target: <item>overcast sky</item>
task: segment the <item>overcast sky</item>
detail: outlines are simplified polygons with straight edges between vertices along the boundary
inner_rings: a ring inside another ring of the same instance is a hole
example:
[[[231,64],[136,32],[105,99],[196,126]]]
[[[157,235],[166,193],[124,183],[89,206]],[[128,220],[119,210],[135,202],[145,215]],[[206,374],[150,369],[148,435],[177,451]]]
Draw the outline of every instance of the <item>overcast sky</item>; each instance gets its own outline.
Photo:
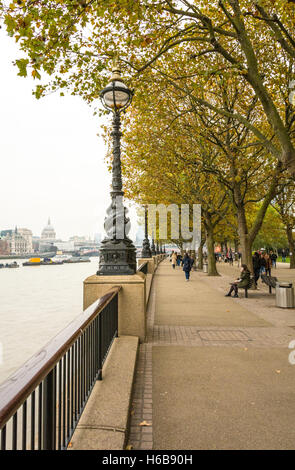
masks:
[[[111,178],[104,160],[105,150],[103,140],[96,135],[100,130],[100,119],[93,115],[93,111],[81,98],[70,96],[60,97],[58,92],[37,101],[31,93],[37,82],[32,79],[17,76],[17,69],[11,62],[21,56],[13,39],[7,36],[4,29],[0,29],[0,64],[1,76],[0,99],[0,122],[1,128],[0,151],[1,157],[0,176],[0,230],[12,228],[16,226],[32,229],[34,235],[39,236],[49,217],[58,237],[65,240],[74,235],[92,236],[99,231],[104,235],[103,225],[106,209],[110,202],[109,194]],[[132,226],[130,236],[134,239],[137,228],[135,209],[130,210]]]

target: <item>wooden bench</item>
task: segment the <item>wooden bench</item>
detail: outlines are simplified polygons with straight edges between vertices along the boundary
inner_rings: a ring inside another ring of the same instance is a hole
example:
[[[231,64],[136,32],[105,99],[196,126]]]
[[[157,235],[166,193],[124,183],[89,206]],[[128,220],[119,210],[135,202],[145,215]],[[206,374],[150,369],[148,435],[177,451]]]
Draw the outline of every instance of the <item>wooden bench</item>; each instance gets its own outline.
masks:
[[[261,278],[262,282],[269,286],[269,291],[270,295],[272,292],[272,288],[275,288],[276,286],[276,282],[278,282],[278,279],[275,277],[270,276],[263,274],[261,274]]]
[[[248,290],[255,285],[254,277],[255,276],[251,275],[250,280],[247,286],[239,288],[240,289],[244,289],[245,291],[245,298],[248,298]]]

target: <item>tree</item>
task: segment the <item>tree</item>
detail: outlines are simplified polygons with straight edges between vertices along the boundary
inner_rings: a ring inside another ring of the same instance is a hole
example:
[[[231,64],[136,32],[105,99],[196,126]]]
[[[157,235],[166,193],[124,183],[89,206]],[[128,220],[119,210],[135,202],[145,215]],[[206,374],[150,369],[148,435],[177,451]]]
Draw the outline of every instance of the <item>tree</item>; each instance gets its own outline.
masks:
[[[230,77],[239,76],[243,81],[245,87],[249,87],[260,102],[267,123],[271,132],[263,133],[259,125],[253,126],[243,114],[226,111],[205,98],[200,89],[198,94],[193,95],[196,104],[238,120],[248,128],[263,146],[295,176],[295,152],[292,131],[294,127],[294,109],[289,101],[289,84],[293,74],[293,63],[295,56],[295,41],[292,35],[295,19],[293,2],[265,0],[256,1],[244,0],[224,0],[209,2],[198,0],[105,0],[101,2],[93,0],[53,0],[49,1],[37,0],[28,1],[14,0],[10,3],[2,2],[3,17],[9,34],[15,37],[26,56],[16,61],[20,75],[26,76],[28,67],[35,78],[40,78],[43,71],[53,77],[49,86],[39,85],[35,91],[37,98],[51,89],[69,88],[73,94],[81,94],[88,102],[97,99],[99,91],[106,81],[106,64],[108,59],[118,52],[137,89],[142,93],[150,79],[151,70],[166,77],[166,81],[172,81],[179,87],[178,80],[183,74],[175,76],[171,67],[171,58],[179,51],[185,64],[184,73],[200,82],[205,89],[210,85],[210,77],[215,76],[221,70]],[[266,135],[276,133],[277,140],[276,144]]]
[[[198,150],[194,142],[192,133],[185,134],[184,125],[180,127],[180,120],[177,121],[177,130],[171,125],[171,110],[169,102],[174,106],[175,102],[168,99],[166,93],[162,103],[164,112],[160,115],[154,113],[149,101],[145,102],[143,107],[143,102],[136,100],[128,117],[127,130],[124,136],[124,153],[123,158],[124,186],[128,197],[137,201],[151,202],[157,204],[161,202],[166,204],[175,203],[179,204],[186,203],[191,204],[199,202],[202,206],[202,218],[206,234],[206,243],[208,251],[209,265],[208,275],[217,275],[214,251],[214,238],[220,224],[224,225],[223,221],[231,206],[226,194],[220,191],[215,177],[201,172],[198,163],[197,154]],[[136,118],[140,115],[140,119]]]
[[[295,240],[294,236],[295,222],[295,183],[292,179],[284,182],[280,184],[278,193],[274,203],[273,208],[277,211],[281,218],[283,225],[284,225],[288,243],[289,244],[290,260],[290,268],[295,270]]]
[[[196,182],[195,174],[203,174],[205,180],[196,184],[199,189],[207,179],[215,181],[211,189],[226,195],[226,199],[230,202],[226,212],[228,229],[231,233],[232,239],[237,239],[237,228],[241,245],[243,262],[251,268],[252,262],[252,245],[262,224],[267,209],[276,192],[278,179],[281,175],[280,164],[254,139],[248,128],[230,117],[224,116],[206,108],[199,109],[190,98],[184,97],[181,91],[176,92],[172,86],[166,86],[165,93],[160,94],[161,84],[158,89],[154,83],[154,93],[146,97],[145,101],[135,98],[131,111],[127,119],[127,133],[124,138],[126,151],[130,157],[126,162],[126,170],[134,187],[134,168],[144,168],[146,177],[152,177],[150,163],[152,157],[160,167],[163,161],[170,168],[185,168],[187,173],[191,175],[191,185]],[[260,106],[254,96],[250,101],[248,91],[243,90],[240,81],[219,76],[214,81],[214,98],[217,105],[230,112],[238,113],[240,109],[244,109],[250,123],[254,123],[262,118]],[[247,221],[247,205],[260,202],[259,211],[255,211],[255,220],[249,225]],[[214,231],[216,238],[220,233],[224,234],[224,219],[217,224],[219,232]],[[206,197],[204,200],[202,191],[197,195],[203,206],[203,214],[205,214]],[[212,212],[212,201],[209,208]]]
[[[253,243],[253,249],[257,250],[263,248],[270,250],[271,248],[272,250],[285,247],[287,243],[285,228],[277,211],[270,205],[267,210],[261,227]],[[248,214],[249,225],[253,224],[255,218],[255,214],[259,211],[259,204],[252,204],[248,209]]]
[[[97,100],[100,89],[106,84],[108,60],[118,53],[125,73],[137,90],[133,118],[137,103],[148,104],[153,126],[157,126],[156,118],[163,115],[169,129],[174,119],[179,124],[184,119],[184,124],[168,134],[168,145],[177,137],[172,161],[185,160],[194,169],[196,157],[189,149],[190,161],[184,157],[188,147],[181,139],[182,135],[199,148],[198,159],[207,165],[206,173],[219,183],[228,196],[231,192],[238,217],[239,233],[246,263],[251,263],[251,244],[257,235],[267,208],[276,191],[276,179],[286,167],[294,177],[295,173],[294,127],[295,118],[294,107],[289,98],[289,85],[294,76],[294,5],[283,1],[222,0],[210,3],[199,0],[144,0],[106,0],[102,2],[87,0],[69,2],[65,0],[34,0],[27,2],[16,0],[11,3],[4,2],[2,11],[8,33],[18,41],[25,56],[16,61],[20,75],[26,76],[28,69],[37,80],[44,72],[50,75],[50,84],[37,86],[35,93],[38,98],[48,91],[68,88],[71,93],[80,95],[89,102]],[[249,234],[245,215],[244,202],[248,203],[262,201]],[[261,181],[263,174],[256,165],[250,189],[245,200],[245,187],[249,187],[249,176],[255,155],[261,168],[266,169],[266,182]],[[229,141],[225,147],[223,138],[212,129],[211,121],[226,129]],[[216,158],[212,165],[207,162],[210,153],[199,151],[211,140]],[[228,101],[228,86],[231,82],[240,93],[236,106],[233,102],[234,93]],[[216,161],[230,175],[227,186],[224,172],[215,173]],[[138,134],[144,124],[142,108],[138,108]],[[264,196],[259,200],[255,192],[256,175]],[[209,131],[203,128],[201,139],[198,134],[203,115]],[[167,109],[171,113],[171,101],[174,107],[173,119],[168,123]],[[192,109],[198,118],[196,124],[191,121]],[[141,191],[146,194],[145,183],[141,177]],[[190,138],[189,129],[197,130]],[[228,165],[230,158],[235,161],[233,165]],[[157,137],[154,146],[162,140]],[[236,163],[242,168],[242,177]],[[129,175],[134,185],[134,175]],[[161,190],[163,181],[158,179]],[[222,80],[226,85],[222,92]],[[144,150],[138,139],[137,145]],[[159,194],[159,187],[154,190]]]

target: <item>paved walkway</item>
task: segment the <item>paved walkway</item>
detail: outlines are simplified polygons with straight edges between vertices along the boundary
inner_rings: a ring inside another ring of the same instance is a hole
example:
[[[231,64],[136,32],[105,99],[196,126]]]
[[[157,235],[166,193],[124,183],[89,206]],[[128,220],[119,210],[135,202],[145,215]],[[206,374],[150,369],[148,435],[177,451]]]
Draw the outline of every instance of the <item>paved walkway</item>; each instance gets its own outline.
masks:
[[[148,333],[147,342],[141,345],[135,383],[131,415],[130,435],[128,448],[139,449],[295,449],[295,367],[288,362],[290,351],[287,346],[295,337],[295,309],[282,309],[275,307],[275,294],[269,295],[267,286],[261,286],[259,291],[249,291],[249,298],[236,299],[224,297],[230,281],[237,277],[238,268],[219,264],[220,277],[209,277],[201,272],[193,272],[190,281],[186,282],[181,268],[173,269],[167,259],[159,267],[155,275],[151,292],[148,311]],[[272,273],[280,279],[295,279],[295,273],[282,267]]]

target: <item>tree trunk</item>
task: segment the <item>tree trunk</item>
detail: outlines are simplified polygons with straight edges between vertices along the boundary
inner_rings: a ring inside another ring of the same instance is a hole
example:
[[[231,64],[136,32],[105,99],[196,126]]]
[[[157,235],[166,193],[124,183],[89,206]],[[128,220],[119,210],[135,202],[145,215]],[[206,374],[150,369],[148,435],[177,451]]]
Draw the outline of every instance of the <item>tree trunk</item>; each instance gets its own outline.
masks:
[[[242,258],[242,264],[246,264],[249,270],[253,273],[254,273],[253,267],[252,256],[252,243],[250,242],[248,234],[243,233],[240,237],[240,242]]]
[[[219,276],[219,274],[216,267],[216,262],[214,250],[214,241],[213,228],[211,224],[211,222],[207,223],[206,224],[206,242],[208,253],[208,276]]]
[[[203,269],[203,249],[205,242],[205,238],[201,238],[200,247],[199,245],[198,252],[198,263],[197,268],[201,270]]]
[[[253,268],[252,255],[252,244],[249,237],[246,219],[245,213],[245,209],[243,205],[237,207],[238,230],[242,257],[242,263],[247,265],[248,269],[254,274]]]
[[[290,257],[290,269],[295,269],[295,241],[293,237],[293,233],[292,226],[288,225],[287,224],[286,230],[287,238],[288,238]]]
[[[249,234],[248,230],[245,212],[245,205],[241,193],[241,189],[238,183],[234,185],[234,198],[237,210],[238,227],[242,256],[242,263],[246,265],[253,274],[252,250],[252,246],[259,231],[262,225],[267,209],[277,190],[277,184],[279,171],[278,167],[271,183],[268,191],[259,209],[250,233]]]

